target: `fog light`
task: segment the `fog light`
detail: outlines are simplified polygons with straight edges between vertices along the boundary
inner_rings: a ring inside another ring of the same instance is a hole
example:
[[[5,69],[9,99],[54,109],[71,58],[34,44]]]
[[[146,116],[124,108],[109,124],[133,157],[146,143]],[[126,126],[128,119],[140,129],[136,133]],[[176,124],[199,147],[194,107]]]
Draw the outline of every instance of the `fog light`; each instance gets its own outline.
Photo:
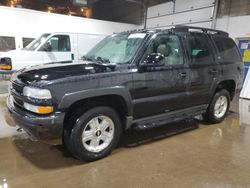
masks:
[[[53,112],[53,107],[51,106],[36,106],[28,103],[24,103],[24,107],[25,109],[35,113],[42,114],[48,114]]]

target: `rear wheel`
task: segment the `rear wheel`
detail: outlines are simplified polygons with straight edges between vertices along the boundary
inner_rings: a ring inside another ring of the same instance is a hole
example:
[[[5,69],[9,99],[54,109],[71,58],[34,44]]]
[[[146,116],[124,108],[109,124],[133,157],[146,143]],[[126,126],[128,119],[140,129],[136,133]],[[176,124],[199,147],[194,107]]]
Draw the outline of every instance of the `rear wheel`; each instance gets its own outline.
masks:
[[[77,117],[71,122],[71,128],[65,129],[64,140],[67,147],[73,155],[81,160],[88,161],[92,161],[100,159],[110,154],[115,147],[118,143],[122,130],[122,128],[119,116],[111,107],[96,107],[89,110],[81,114]]]
[[[223,89],[223,90],[218,91],[214,96],[206,112],[203,116],[203,117],[207,122],[212,123],[219,123],[223,121],[228,112],[230,105],[230,96],[227,90]]]

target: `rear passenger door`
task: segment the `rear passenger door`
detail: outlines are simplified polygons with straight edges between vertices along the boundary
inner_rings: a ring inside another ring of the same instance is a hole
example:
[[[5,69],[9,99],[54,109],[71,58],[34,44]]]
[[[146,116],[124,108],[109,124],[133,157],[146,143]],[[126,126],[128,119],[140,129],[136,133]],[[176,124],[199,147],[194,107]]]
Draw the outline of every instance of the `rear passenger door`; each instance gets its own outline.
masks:
[[[204,104],[208,104],[210,100],[210,97],[213,91],[214,86],[219,78],[221,73],[221,69],[219,64],[215,60],[215,52],[210,39],[205,33],[189,33],[186,38],[187,46],[189,54],[190,79],[190,86],[186,102],[185,103],[186,107],[199,105]]]

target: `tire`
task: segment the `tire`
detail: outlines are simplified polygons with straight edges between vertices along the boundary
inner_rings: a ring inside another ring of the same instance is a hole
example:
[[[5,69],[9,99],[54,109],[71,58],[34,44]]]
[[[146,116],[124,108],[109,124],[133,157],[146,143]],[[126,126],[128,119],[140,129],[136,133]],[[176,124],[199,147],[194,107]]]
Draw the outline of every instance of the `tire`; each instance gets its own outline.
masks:
[[[204,120],[210,123],[219,123],[223,121],[228,112],[230,105],[230,96],[228,91],[224,89],[223,89],[215,93],[215,94],[205,114],[203,114],[203,116]],[[222,105],[223,103],[224,100],[224,105]],[[218,112],[222,111],[221,112],[221,113]]]
[[[117,145],[119,141],[122,131],[122,127],[120,118],[116,111],[109,107],[99,106],[86,111],[81,113],[78,111],[74,114],[72,120],[69,121],[69,125],[64,131],[64,142],[66,146],[72,154],[72,155],[81,160],[88,162],[97,160],[108,156]]]

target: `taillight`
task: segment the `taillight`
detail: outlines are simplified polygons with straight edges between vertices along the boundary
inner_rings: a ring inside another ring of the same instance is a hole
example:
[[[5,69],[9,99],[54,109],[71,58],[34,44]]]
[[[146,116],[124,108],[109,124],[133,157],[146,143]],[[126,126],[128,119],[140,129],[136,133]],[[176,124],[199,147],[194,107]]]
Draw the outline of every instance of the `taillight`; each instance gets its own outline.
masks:
[[[12,65],[11,58],[1,58],[0,63],[0,70],[12,70]]]

